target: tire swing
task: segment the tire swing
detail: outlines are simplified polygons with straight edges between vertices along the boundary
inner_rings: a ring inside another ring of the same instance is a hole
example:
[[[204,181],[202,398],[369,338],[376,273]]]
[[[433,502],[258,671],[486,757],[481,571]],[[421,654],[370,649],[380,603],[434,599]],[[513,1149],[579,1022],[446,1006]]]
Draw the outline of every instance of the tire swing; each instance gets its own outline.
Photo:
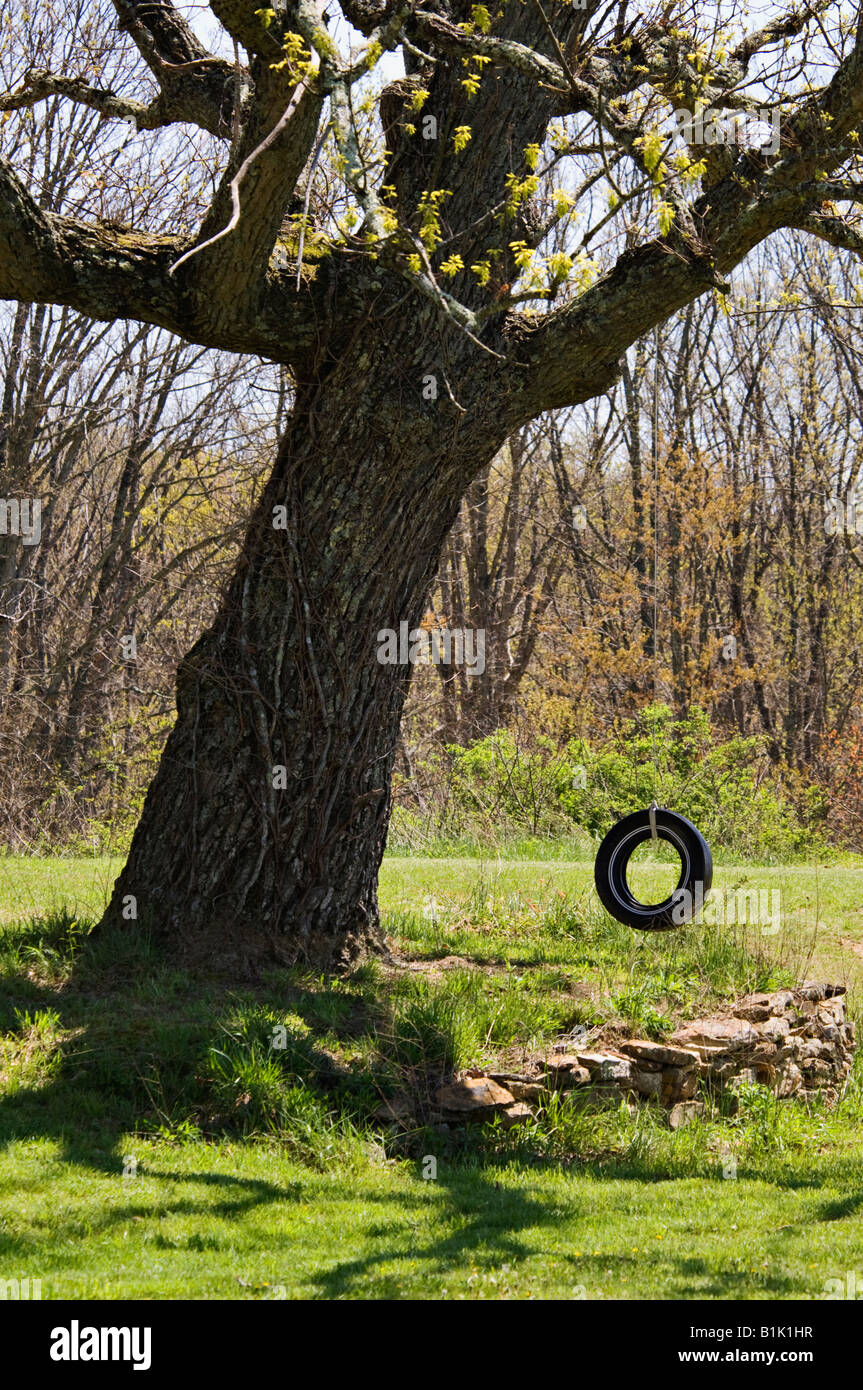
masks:
[[[654,803],[649,809],[632,813],[613,826],[601,843],[595,863],[595,884],[599,898],[608,913],[619,922],[634,929],[648,931],[674,930],[683,920],[674,921],[674,913],[687,903],[701,903],[712,883],[712,856],[704,837],[687,818]],[[649,838],[665,840],[672,845],[680,857],[681,871],[676,888],[666,900],[654,904],[644,904],[637,900],[628,885],[627,867],[634,850]]]
[[[654,799],[649,808],[626,816],[606,834],[597,853],[594,876],[597,893],[607,912],[617,921],[636,930],[663,931],[677,929],[687,918],[693,920],[712,884],[712,855],[706,841],[693,823],[683,816],[658,805]],[[680,878],[672,895],[660,903],[644,904],[637,900],[628,885],[626,868],[635,849],[648,838],[665,840],[675,848],[681,860]],[[658,328],[655,337],[653,419],[654,547],[653,584],[653,680],[655,705],[658,692],[658,627],[657,594],[658,544],[658,421],[660,344]],[[654,719],[653,744],[653,781],[655,799],[657,774],[656,726]]]

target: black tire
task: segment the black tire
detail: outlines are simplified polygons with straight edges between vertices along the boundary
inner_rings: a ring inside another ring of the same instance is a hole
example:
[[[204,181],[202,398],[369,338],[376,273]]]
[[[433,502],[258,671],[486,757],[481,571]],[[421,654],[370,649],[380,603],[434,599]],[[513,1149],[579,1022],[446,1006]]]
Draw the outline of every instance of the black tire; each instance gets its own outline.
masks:
[[[631,928],[649,931],[673,930],[683,923],[673,921],[672,913],[676,905],[687,900],[671,896],[659,904],[642,904],[634,897],[627,884],[626,873],[628,862],[636,847],[651,837],[650,812],[645,810],[630,814],[611,829],[601,843],[595,862],[595,884],[600,901],[612,917]],[[675,893],[686,888],[693,903],[707,893],[712,883],[712,857],[708,845],[696,827],[685,817],[663,808],[654,810],[657,836],[672,844],[681,857],[681,873]]]

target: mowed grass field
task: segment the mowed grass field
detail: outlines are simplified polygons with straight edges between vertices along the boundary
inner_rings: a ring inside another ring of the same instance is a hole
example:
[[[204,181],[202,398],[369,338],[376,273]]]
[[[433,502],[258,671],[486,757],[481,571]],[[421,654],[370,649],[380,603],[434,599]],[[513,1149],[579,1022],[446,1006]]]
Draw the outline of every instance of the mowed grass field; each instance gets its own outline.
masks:
[[[617,1022],[654,1036],[735,994],[815,978],[848,983],[850,1013],[859,1020],[863,983],[863,862],[820,866],[719,866],[714,881],[726,896],[755,889],[781,893],[781,924],[718,922],[653,937],[619,927],[597,907],[589,862],[391,858],[382,867],[381,898],[394,959],[338,981],[282,969],[252,983],[163,961],[141,932],[92,944],[86,938],[120,864],[107,859],[0,858],[0,1280],[41,1279],[43,1298],[811,1298],[824,1298],[827,1281],[863,1275],[863,1069],[857,1065],[845,1098],[833,1109],[778,1102],[756,1087],[733,1116],[709,1108],[703,1119],[673,1132],[659,1110],[593,1103],[553,1104],[526,1127],[399,1133],[375,1115],[383,1099],[472,1063],[484,1065],[547,1045],[579,1023]],[[659,897],[669,866],[647,860],[634,886],[645,900]],[[288,1046],[276,1054],[268,1044],[274,1028],[284,1028]]]
[[[440,930],[424,948],[438,954],[440,946],[469,946],[472,952],[522,944],[531,918],[540,923],[549,903],[563,893],[570,909],[587,908],[595,899],[592,862],[462,858],[390,858],[384,860],[380,880],[381,911],[391,919],[414,914]],[[824,865],[717,865],[714,870],[714,887],[724,895],[762,891],[780,894],[782,928],[774,952],[798,967],[853,987],[863,986],[863,856],[856,862]],[[0,857],[0,923],[9,923],[64,909],[90,920],[99,916],[123,862],[117,857],[70,858]],[[636,868],[636,888],[646,902],[652,900],[668,882],[668,868],[648,861]],[[549,943],[532,943],[537,959],[555,948]],[[760,932],[763,937],[773,937],[772,921]]]

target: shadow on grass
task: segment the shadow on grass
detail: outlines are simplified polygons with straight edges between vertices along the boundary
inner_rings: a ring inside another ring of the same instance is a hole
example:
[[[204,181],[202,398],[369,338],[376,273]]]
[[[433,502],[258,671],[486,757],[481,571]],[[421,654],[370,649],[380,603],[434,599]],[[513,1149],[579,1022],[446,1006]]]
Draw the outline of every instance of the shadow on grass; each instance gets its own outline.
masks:
[[[348,1045],[378,1029],[385,1009],[381,974],[372,969],[352,984],[280,970],[253,989],[227,991],[221,978],[193,979],[158,959],[144,933],[92,941],[62,916],[0,935],[0,1025],[7,1048],[15,1048],[23,1076],[15,1091],[0,1096],[0,1146],[41,1138],[57,1144],[56,1161],[122,1180],[125,1147],[135,1133],[167,1138],[193,1121],[207,1138],[242,1134],[248,1094],[238,1088],[253,1082],[238,1063],[215,1098],[212,1053],[231,1061],[231,1045],[283,1070],[285,1083],[298,1082],[328,1113],[371,1129],[369,1112],[393,1086],[394,1070],[386,1061],[364,1065],[358,1073],[333,1062],[333,1039]],[[303,1184],[207,1171],[207,1145],[196,1144],[194,1170],[139,1167],[137,1177],[156,1184],[156,1193],[107,1202],[86,1214],[87,1236],[105,1234],[130,1221],[161,1215],[188,1215],[239,1222],[254,1209],[299,1199]],[[459,1219],[459,1227],[423,1252],[424,1260],[458,1263],[493,1241],[499,1253],[521,1259],[526,1252],[519,1233],[552,1220],[553,1214],[526,1191],[504,1194],[495,1185],[493,1160],[486,1172],[473,1163],[469,1178],[447,1195],[444,1223]],[[333,1297],[345,1292],[388,1259],[383,1241],[381,1254],[342,1262],[314,1282],[319,1292]],[[397,1224],[427,1206],[428,1192],[364,1193],[364,1205],[396,1208]],[[76,1214],[59,1210],[45,1220],[45,1244],[76,1238],[80,1228]],[[289,1033],[285,1049],[263,1053],[272,1019],[301,1019],[306,1031]],[[33,1253],[33,1230],[25,1241],[14,1232],[0,1235],[0,1255]],[[425,1036],[424,1045],[445,1058],[453,1040]],[[44,1191],[45,1173],[33,1176],[32,1189]],[[213,1204],[204,1194],[215,1190],[225,1195]],[[22,1202],[31,1183],[18,1186]],[[273,1126],[273,1138],[281,1143],[283,1134]],[[231,1106],[231,1083],[239,1083]]]
[[[361,1052],[364,1040],[378,1040],[389,1023],[386,977],[374,967],[361,970],[345,982],[283,969],[242,990],[215,972],[194,977],[156,953],[145,932],[134,930],[92,941],[77,923],[61,914],[21,929],[0,928],[0,1037],[22,1078],[16,1089],[0,1096],[0,1147],[18,1140],[48,1139],[56,1143],[58,1161],[117,1178],[123,1171],[126,1136],[214,1139],[266,1132],[290,1155],[321,1170],[337,1168],[348,1144],[380,1131],[373,1118],[376,1106],[425,1055],[443,1066],[455,1047],[447,1015],[428,1012],[414,1053]],[[436,1183],[388,1194],[363,1193],[363,1206],[395,1208],[399,1219],[382,1225],[375,1249],[316,1268],[312,1286],[326,1298],[345,1297],[374,1279],[376,1296],[398,1280],[381,1271],[414,1260],[444,1272],[473,1259],[522,1261],[538,1249],[530,1234],[556,1222],[555,1203],[531,1191],[529,1173],[561,1165],[523,1142],[516,1158],[528,1175],[518,1188],[497,1182],[500,1169],[513,1163],[512,1151],[493,1152],[479,1136],[417,1134],[415,1156],[431,1142],[444,1156]],[[139,1175],[159,1184],[157,1197],[106,1204],[87,1223],[87,1231],[108,1231],[120,1223],[161,1213],[240,1220],[253,1210],[300,1198],[302,1185],[207,1170],[207,1144],[198,1142],[195,1171],[139,1169]],[[654,1183],[693,1175],[663,1157],[645,1155],[580,1162],[577,1172],[588,1180]],[[696,1284],[701,1296],[726,1297],[751,1286],[751,1276],[731,1269],[718,1278],[707,1262],[681,1258],[676,1275],[682,1293]],[[402,1232],[413,1211],[426,1213],[429,1201],[440,1202],[443,1234],[405,1246],[387,1238],[391,1227]],[[862,1204],[858,1165],[850,1163],[837,1185],[853,1190],[824,1204],[815,1219],[834,1222],[855,1216]],[[769,1179],[777,1188],[819,1188],[818,1175],[782,1166]],[[576,1284],[589,1283],[590,1260],[560,1251],[556,1257]],[[51,1222],[51,1238],[76,1234],[75,1220],[58,1214]],[[766,1275],[765,1293],[788,1293],[782,1274]],[[0,1254],[23,1248],[15,1236],[0,1237]],[[285,1027],[285,1047],[272,1048],[273,1028]],[[570,1193],[566,1216],[579,1215],[581,1198]],[[203,1200],[206,1191],[224,1194],[212,1206]],[[0,1074],[12,1070],[0,1050]],[[354,1046],[362,1053],[354,1066],[348,1056]],[[603,1270],[619,1257],[603,1256]]]
[[[0,927],[0,1077],[7,1085],[0,1097],[0,1143],[45,1136],[58,1142],[62,1159],[111,1174],[122,1170],[121,1135],[139,1133],[151,1138],[223,1137],[270,1129],[266,1102],[278,1099],[278,1089],[298,1086],[347,1108],[363,1089],[360,1078],[344,1068],[322,1042],[323,1037],[347,1036],[372,1027],[366,995],[345,996],[322,980],[310,984],[292,972],[280,971],[254,988],[240,990],[215,972],[206,980],[160,958],[145,933],[135,931],[92,940],[76,921],[60,914],[20,929]],[[286,1037],[274,1046],[272,1033],[288,1012],[309,1026],[283,1030]]]

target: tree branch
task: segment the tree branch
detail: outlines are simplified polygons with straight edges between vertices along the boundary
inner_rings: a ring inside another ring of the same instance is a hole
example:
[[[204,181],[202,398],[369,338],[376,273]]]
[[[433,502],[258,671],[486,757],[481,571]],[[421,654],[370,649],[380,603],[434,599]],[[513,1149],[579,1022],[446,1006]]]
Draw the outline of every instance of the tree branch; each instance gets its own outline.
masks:
[[[187,121],[199,125],[197,103],[191,105],[185,100],[182,92],[175,88],[168,92],[161,92],[149,105],[121,96],[111,90],[95,87],[82,78],[75,78],[38,71],[29,73],[17,90],[0,94],[0,111],[7,112],[29,108],[53,96],[60,96],[99,112],[103,117],[124,120],[132,120],[138,130],[153,130],[175,123]],[[220,129],[213,129],[211,134],[225,133]]]
[[[834,4],[836,0],[808,0],[804,4],[792,7],[784,16],[779,16],[760,29],[746,36],[734,50],[732,56],[733,60],[740,63],[745,67],[753,56],[765,48],[784,39],[798,36],[812,19]]]
[[[211,54],[197,38],[185,18],[166,0],[113,0],[120,30],[128,32],[157,81],[164,101],[172,113],[171,120],[184,120],[195,124],[215,135],[225,138],[230,137],[237,90],[236,72],[232,63]]]
[[[703,193],[691,209],[692,222],[698,228],[702,252],[657,240],[622,255],[611,272],[586,292],[533,325],[513,323],[511,329],[516,350],[523,353],[525,413],[513,416],[519,422],[545,409],[571,404],[607,389],[616,376],[616,361],[633,341],[716,283],[716,275],[730,272],[752,248],[782,226],[800,227],[856,251],[858,234],[839,218],[814,214],[813,204],[822,199],[818,186],[847,160],[849,137],[863,122],[863,25],[854,48],[821,94],[806,99],[782,127],[787,151],[771,161],[746,153],[720,182]],[[515,408],[517,392],[510,395]]]
[[[838,217],[819,213],[814,213],[795,219],[791,225],[799,230],[813,235],[837,248],[850,251],[863,258],[863,230],[856,228]]]
[[[165,328],[192,342],[237,352],[258,354],[295,366],[311,362],[319,349],[321,332],[331,312],[324,287],[294,289],[288,274],[274,280],[254,315],[215,316],[202,312],[169,270],[183,248],[178,238],[153,236],[48,213],[39,207],[5,160],[0,157],[0,298],[27,302],[66,305],[98,321],[132,320]]]

